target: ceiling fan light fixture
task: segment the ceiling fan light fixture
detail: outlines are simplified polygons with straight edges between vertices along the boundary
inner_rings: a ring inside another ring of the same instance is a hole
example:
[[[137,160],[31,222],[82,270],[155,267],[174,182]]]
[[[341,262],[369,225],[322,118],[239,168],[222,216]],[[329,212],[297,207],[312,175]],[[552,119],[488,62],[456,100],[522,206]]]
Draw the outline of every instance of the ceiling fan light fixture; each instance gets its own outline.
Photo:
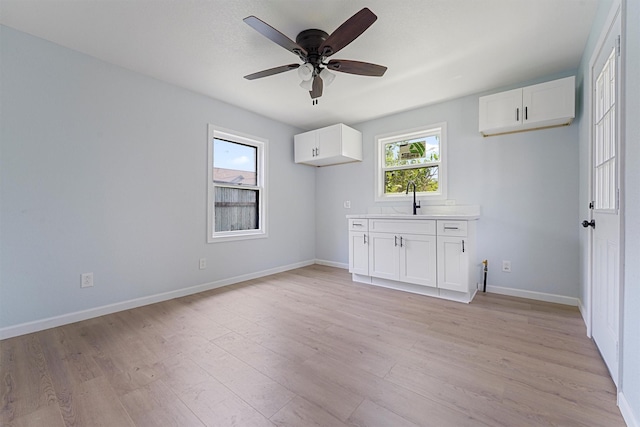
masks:
[[[313,86],[313,79],[309,79],[307,80],[302,80],[299,86],[307,91],[311,91]]]
[[[327,68],[323,68],[319,74],[319,75],[322,79],[325,86],[329,86],[334,80],[335,78],[335,74],[330,72]]]
[[[313,75],[314,69],[313,65],[309,63],[304,64],[298,68],[298,74],[300,78],[304,81],[309,81],[312,79]]]

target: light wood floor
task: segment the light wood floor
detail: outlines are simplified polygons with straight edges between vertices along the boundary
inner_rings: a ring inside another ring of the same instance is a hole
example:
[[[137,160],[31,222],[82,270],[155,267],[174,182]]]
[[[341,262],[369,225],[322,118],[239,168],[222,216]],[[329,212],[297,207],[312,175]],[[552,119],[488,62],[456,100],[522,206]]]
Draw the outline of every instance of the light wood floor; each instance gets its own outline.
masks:
[[[2,426],[240,426],[375,426],[394,427],[417,426],[625,426],[616,404],[615,388],[593,343],[586,338],[584,324],[576,308],[482,293],[469,305],[352,283],[347,271],[316,265],[200,294],[1,341]]]

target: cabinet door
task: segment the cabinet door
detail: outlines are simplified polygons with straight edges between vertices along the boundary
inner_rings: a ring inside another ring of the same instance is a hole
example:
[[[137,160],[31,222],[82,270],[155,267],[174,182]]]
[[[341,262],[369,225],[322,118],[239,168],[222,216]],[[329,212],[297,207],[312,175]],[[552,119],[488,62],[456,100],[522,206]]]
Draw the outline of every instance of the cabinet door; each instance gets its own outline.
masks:
[[[316,154],[319,159],[335,158],[342,154],[342,135],[341,124],[330,126],[323,128],[317,130],[318,136],[318,149]]]
[[[438,287],[444,289],[462,292],[469,292],[469,252],[465,246],[469,246],[464,237],[452,237],[438,236],[437,244],[438,250],[437,269],[438,267]]]
[[[436,287],[436,237],[428,235],[401,235],[399,281],[427,286]]]
[[[383,278],[393,280],[398,280],[399,246],[399,237],[391,233],[369,233],[369,275],[375,277]]]
[[[527,87],[523,88],[524,123],[536,124],[549,122],[553,123],[556,119],[571,118],[575,116],[575,77],[566,78]]]
[[[369,254],[368,237],[366,232],[349,232],[349,272],[356,274],[367,275],[369,274]]]
[[[294,161],[298,163],[312,162],[316,156],[317,140],[318,135],[317,131],[310,131],[305,133],[294,135]]]
[[[483,132],[496,129],[517,127],[522,124],[523,115],[522,112],[522,88],[517,89],[481,97],[479,99],[479,131]]]

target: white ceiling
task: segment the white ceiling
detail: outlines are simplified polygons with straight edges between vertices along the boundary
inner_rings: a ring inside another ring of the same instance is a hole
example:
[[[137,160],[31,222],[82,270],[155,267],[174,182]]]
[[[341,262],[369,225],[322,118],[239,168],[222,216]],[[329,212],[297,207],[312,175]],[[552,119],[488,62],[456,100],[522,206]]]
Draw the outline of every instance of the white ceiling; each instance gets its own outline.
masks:
[[[351,124],[437,102],[505,86],[577,68],[597,7],[597,0],[268,0],[0,0],[0,23],[124,67],[304,129],[309,129],[340,122]],[[379,19],[358,38],[332,58],[366,61],[388,66],[388,70],[382,78],[355,76],[339,72],[333,84],[326,88],[317,105],[313,106],[309,94],[299,87],[299,79],[295,71],[251,81],[244,79],[244,75],[285,64],[299,62],[296,56],[262,36],[242,21],[246,16],[255,15],[292,39],[303,29],[318,28],[330,33],[362,7],[369,7]]]

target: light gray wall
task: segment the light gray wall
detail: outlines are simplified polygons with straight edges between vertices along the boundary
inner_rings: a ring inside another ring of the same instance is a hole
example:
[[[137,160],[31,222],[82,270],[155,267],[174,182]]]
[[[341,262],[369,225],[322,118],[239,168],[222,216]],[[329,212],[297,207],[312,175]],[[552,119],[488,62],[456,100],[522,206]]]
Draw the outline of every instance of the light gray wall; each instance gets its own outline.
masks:
[[[375,136],[445,121],[448,135],[449,198],[463,205],[481,205],[482,216],[478,223],[478,281],[481,261],[487,258],[489,262],[488,285],[574,297],[578,297],[578,232],[577,218],[578,190],[577,126],[572,126],[484,138],[478,133],[478,95],[475,95],[353,125],[363,133],[364,162],[317,169],[317,218],[317,258],[339,263],[348,263],[348,247],[346,214],[367,212],[369,208],[387,205],[374,202]],[[511,260],[513,273],[501,272],[502,260]],[[572,73],[564,73],[524,84],[560,78]],[[352,208],[347,210],[342,207],[345,200],[350,200]]]
[[[625,156],[626,165],[625,172],[625,262],[624,279],[625,285],[624,300],[623,331],[622,392],[631,409],[636,425],[640,427],[640,334],[638,330],[640,323],[640,175],[640,106],[640,2],[636,0],[626,0],[626,16],[623,23],[625,33],[624,42],[626,86],[625,107],[625,141],[626,145]]]
[[[0,328],[153,295],[311,260],[315,258],[314,201],[315,174],[312,168],[293,164],[293,135],[300,130],[226,104],[149,78],[5,27],[1,27],[0,88],[2,97],[0,171]],[[206,244],[207,122],[269,140],[269,238],[248,241]],[[95,287],[80,290],[80,273],[94,272]],[[208,269],[198,270],[198,258],[207,258]]]

